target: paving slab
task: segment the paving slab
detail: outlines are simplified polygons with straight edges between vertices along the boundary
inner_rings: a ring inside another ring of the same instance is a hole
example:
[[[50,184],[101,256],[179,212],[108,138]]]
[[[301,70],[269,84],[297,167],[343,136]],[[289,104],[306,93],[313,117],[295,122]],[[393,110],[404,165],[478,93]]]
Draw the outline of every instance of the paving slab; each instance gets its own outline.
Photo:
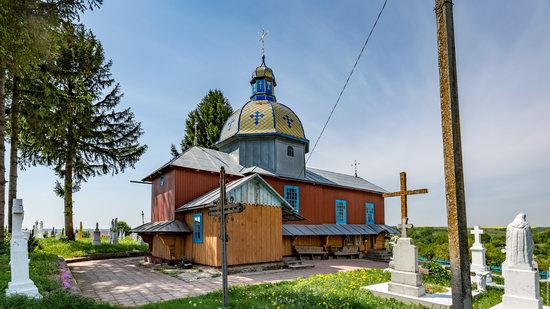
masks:
[[[133,306],[156,302],[206,294],[221,289],[221,277],[197,280],[193,282],[187,282],[140,265],[141,257],[127,258],[109,259],[84,261],[70,264],[71,271],[79,286],[84,296],[117,305]],[[317,274],[323,274],[367,268],[388,268],[387,263],[356,259],[349,260],[315,260],[307,262],[316,266],[312,268],[273,272],[229,275],[228,280],[230,286],[251,284],[270,283],[292,280],[301,277],[307,277]]]

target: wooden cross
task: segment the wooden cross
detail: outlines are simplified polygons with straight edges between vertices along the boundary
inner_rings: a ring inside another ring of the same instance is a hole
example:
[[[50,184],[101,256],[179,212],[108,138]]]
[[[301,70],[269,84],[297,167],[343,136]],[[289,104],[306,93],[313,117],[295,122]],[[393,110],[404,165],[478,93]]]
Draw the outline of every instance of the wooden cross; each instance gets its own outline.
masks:
[[[358,165],[360,165],[360,163],[359,163],[355,160],[354,159],[354,164],[351,165],[354,166],[355,170],[355,177],[358,177],[357,170]]]
[[[474,235],[474,243],[481,244],[481,237],[480,237],[484,232],[484,230],[480,229],[479,226],[475,226],[473,230],[470,233]]]
[[[401,219],[408,219],[407,200],[407,196],[409,195],[424,194],[428,193],[428,189],[425,188],[421,189],[411,190],[407,190],[406,177],[406,172],[402,171],[400,174],[400,191],[396,192],[386,193],[382,194],[384,198],[389,197],[401,196]]]
[[[396,226],[400,229],[401,229],[401,237],[403,238],[407,238],[407,229],[408,229],[415,227],[411,224],[408,224],[408,218],[402,218],[401,221],[401,223]]]

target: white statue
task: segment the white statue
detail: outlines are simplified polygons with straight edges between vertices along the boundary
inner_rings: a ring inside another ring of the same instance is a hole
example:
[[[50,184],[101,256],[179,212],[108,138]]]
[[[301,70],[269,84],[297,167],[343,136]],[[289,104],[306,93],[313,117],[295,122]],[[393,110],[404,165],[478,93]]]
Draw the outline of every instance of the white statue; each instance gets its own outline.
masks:
[[[502,297],[502,303],[491,308],[506,309],[524,308],[527,309],[542,309],[543,305],[540,293],[539,273],[534,267],[533,258],[534,244],[531,231],[530,226],[526,221],[526,215],[521,213],[516,216],[513,222],[507,226],[506,239],[506,259],[502,265],[502,271],[505,281],[504,289],[505,293]]]
[[[118,219],[116,218],[111,222],[110,235],[110,244],[117,244],[118,242]]]
[[[23,205],[21,199],[14,199],[12,211],[12,220],[13,224],[12,233],[12,238],[10,241],[10,259],[11,279],[6,290],[6,295],[9,296],[17,294],[35,298],[41,298],[37,288],[33,282],[29,277],[28,239],[28,234],[22,230],[22,224],[24,217]]]
[[[37,238],[41,239],[44,238],[44,232],[43,225],[43,221],[40,221],[40,223],[38,231],[36,237]]]
[[[533,267],[533,261],[534,243],[530,226],[526,220],[526,215],[520,212],[516,217],[507,227],[506,238],[506,261],[507,267],[522,267],[532,269]]]

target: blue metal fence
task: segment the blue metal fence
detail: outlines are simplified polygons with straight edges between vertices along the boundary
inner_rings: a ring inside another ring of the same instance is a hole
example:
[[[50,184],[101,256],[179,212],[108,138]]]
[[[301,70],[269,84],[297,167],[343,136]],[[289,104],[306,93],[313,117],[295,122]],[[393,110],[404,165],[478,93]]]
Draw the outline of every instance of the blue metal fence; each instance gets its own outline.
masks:
[[[491,265],[493,266],[489,266],[490,271],[496,273],[502,273],[502,267],[499,265]],[[541,271],[543,272],[539,272],[540,278],[541,279],[545,280],[546,279],[550,279],[550,272],[548,271]],[[433,260],[433,261],[441,265],[446,266],[450,265],[450,261],[448,260],[442,259]],[[425,257],[420,257],[417,259],[421,262],[425,262],[429,260]]]

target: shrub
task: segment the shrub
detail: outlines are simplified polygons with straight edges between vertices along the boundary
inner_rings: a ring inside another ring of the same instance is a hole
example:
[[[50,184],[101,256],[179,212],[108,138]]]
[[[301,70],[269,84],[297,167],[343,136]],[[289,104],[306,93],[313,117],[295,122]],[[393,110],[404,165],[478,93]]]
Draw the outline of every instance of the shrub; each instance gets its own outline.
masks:
[[[131,228],[125,221],[120,220],[119,222],[118,220],[118,230],[120,231],[124,231],[126,235],[128,235]]]
[[[451,273],[447,270],[437,263],[433,262],[428,262],[422,266],[430,272],[425,278],[425,283],[433,283],[439,285],[449,286],[451,278]]]

